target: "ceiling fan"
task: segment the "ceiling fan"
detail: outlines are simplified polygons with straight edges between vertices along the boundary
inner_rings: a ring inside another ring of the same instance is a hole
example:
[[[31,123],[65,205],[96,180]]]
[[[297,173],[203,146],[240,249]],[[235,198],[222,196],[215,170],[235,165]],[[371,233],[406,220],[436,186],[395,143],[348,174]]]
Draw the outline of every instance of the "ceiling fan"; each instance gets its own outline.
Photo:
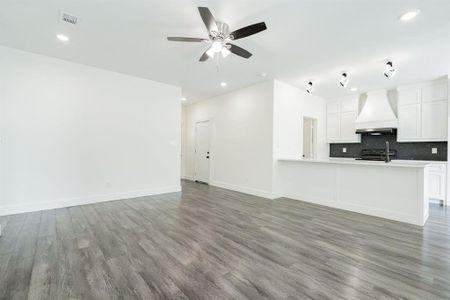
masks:
[[[237,30],[230,32],[228,24],[216,20],[210,11],[207,7],[198,7],[199,12],[202,19],[207,28],[209,34],[208,38],[173,37],[168,37],[168,41],[189,42],[203,42],[208,43],[209,47],[198,60],[202,62],[214,57],[216,53],[221,53],[223,57],[227,57],[230,52],[247,59],[251,57],[251,53],[244,49],[231,43],[232,41],[244,38],[267,29],[266,24],[262,22],[247,26]]]

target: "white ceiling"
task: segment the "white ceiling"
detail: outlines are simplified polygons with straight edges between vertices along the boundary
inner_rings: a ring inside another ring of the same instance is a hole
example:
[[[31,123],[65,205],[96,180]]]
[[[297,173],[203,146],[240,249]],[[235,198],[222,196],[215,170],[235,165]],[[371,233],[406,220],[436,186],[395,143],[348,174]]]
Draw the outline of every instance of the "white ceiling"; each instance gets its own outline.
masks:
[[[385,88],[437,78],[450,73],[450,0],[221,0],[196,1],[187,0],[0,0],[0,44],[42,54],[180,86],[189,102],[202,99],[264,80],[258,74],[265,72],[268,78],[277,78],[304,89],[308,80],[313,80],[315,87],[314,93],[325,98],[330,98],[352,93],[339,87],[338,83],[340,71],[347,71],[351,80],[349,87],[356,86],[362,91]],[[203,64],[197,61],[207,46],[201,43],[185,43],[167,42],[166,36],[206,37],[206,31],[197,10],[197,6],[208,6],[217,19],[227,22],[232,30],[257,22],[266,21],[268,31],[234,42],[254,54],[249,60],[232,55],[222,61],[218,70],[213,59]],[[74,26],[63,24],[57,20],[60,9],[80,17],[79,25]],[[383,77],[384,61],[389,57],[400,71],[394,79],[388,80]],[[399,16],[410,9],[420,9],[421,13],[416,19],[407,23],[400,23]],[[58,33],[67,34],[72,40],[64,45],[54,37]],[[228,87],[220,87],[220,81],[227,81]]]

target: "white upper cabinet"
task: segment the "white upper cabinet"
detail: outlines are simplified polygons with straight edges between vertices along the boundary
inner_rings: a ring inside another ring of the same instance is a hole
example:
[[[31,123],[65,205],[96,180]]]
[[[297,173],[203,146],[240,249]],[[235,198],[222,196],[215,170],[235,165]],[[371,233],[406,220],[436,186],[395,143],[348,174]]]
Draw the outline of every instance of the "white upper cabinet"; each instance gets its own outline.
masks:
[[[442,82],[442,83],[426,85],[427,86],[422,87],[422,102],[446,101],[448,100],[448,85],[446,82]]]
[[[332,114],[327,114],[327,140],[330,141],[339,141],[340,139],[340,117],[339,113],[330,113]]]
[[[408,105],[400,105],[398,109],[398,130],[397,139],[398,141],[405,140],[413,140],[418,139],[421,135],[421,109],[420,104],[412,104]]]
[[[339,113],[340,111],[340,102],[338,101],[334,101],[327,104],[327,114]]]
[[[346,141],[350,141],[360,142],[360,134],[356,135],[355,132],[355,121],[357,117],[358,112],[356,111],[352,111],[348,112],[342,112],[340,118],[341,122],[340,127],[341,140]]]
[[[422,139],[439,140],[447,140],[447,124],[448,120],[447,115],[447,101],[439,101],[435,102],[426,102],[422,103],[422,107],[421,122],[422,123],[421,134]]]
[[[341,113],[352,112],[356,112],[358,111],[358,107],[359,97],[349,97],[345,98],[342,98],[340,102],[341,112]]]
[[[398,88],[398,119],[399,123],[397,139],[399,142],[420,141],[447,141],[448,121],[448,85],[447,81],[436,82],[403,88]]]
[[[399,89],[398,94],[399,106],[407,105],[412,104],[420,104],[421,100],[420,99],[420,89],[416,88],[408,88],[406,89]]]
[[[330,101],[327,105],[327,142],[332,143],[357,143],[361,141],[361,137],[360,134],[355,134],[355,122],[358,112],[358,108],[359,96],[352,96]]]

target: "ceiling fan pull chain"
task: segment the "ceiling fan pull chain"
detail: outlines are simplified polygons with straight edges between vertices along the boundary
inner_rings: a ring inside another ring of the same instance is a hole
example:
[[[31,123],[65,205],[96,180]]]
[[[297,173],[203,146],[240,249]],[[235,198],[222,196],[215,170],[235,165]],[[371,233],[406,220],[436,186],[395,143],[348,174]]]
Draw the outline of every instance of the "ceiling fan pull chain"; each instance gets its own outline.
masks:
[[[219,74],[220,69],[219,71],[220,67],[220,55],[215,55],[216,59],[216,69]]]

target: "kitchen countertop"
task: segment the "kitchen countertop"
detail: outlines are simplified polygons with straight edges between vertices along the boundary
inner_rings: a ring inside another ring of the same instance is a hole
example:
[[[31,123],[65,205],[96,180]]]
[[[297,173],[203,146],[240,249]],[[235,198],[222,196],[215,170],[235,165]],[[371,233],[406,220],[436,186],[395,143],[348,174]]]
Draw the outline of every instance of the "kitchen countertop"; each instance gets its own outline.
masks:
[[[402,167],[419,168],[423,168],[427,165],[433,163],[447,163],[440,161],[423,161],[401,160],[393,160],[387,164],[383,161],[372,161],[358,160],[351,158],[328,158],[308,159],[278,158],[279,161],[304,162],[311,163],[336,164],[353,165],[373,166],[388,167]]]

